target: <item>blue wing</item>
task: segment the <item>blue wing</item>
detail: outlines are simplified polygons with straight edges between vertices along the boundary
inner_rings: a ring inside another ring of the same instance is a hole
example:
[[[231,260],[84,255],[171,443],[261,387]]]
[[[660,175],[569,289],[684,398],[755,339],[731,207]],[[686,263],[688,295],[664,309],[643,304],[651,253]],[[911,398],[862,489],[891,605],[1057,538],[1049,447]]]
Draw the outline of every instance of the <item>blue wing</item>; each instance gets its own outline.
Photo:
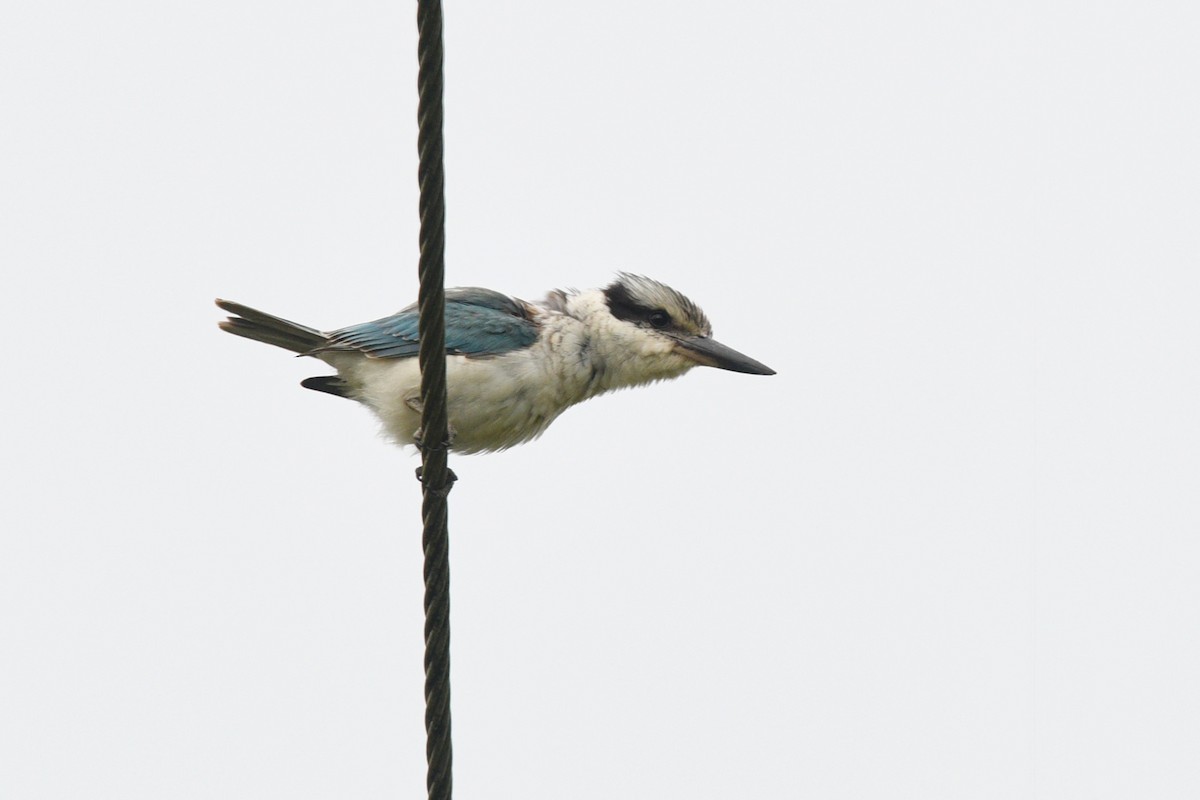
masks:
[[[538,325],[530,317],[526,306],[521,302],[494,291],[480,288],[458,288],[446,290],[446,353],[474,356],[496,355],[530,346],[538,338]],[[329,334],[328,343],[317,350],[356,350],[375,358],[401,358],[416,357],[419,347],[417,306],[411,306],[394,315],[342,329]]]

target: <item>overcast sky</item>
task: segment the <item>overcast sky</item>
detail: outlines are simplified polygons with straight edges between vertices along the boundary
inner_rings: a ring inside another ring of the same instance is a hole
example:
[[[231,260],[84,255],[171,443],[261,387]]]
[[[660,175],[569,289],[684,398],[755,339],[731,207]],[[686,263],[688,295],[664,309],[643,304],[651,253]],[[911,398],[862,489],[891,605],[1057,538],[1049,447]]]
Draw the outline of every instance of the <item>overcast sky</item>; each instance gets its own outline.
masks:
[[[451,502],[455,785],[460,798],[1182,798],[1200,795],[1200,109],[1200,14],[1192,3],[449,2],[447,21],[448,282],[487,286],[534,300],[553,287],[599,287],[621,269],[665,280],[705,307],[720,339],[777,369],[770,379],[699,369],[678,381],[601,398],[569,411],[537,442],[503,454],[458,458]],[[365,409],[296,385],[326,366],[218,332],[217,295],[328,330],[391,313],[416,298],[415,7],[406,2],[62,2],[16,4],[0,27],[0,302],[7,330],[0,508],[0,797],[397,798],[424,794],[420,516],[415,456],[387,445]]]

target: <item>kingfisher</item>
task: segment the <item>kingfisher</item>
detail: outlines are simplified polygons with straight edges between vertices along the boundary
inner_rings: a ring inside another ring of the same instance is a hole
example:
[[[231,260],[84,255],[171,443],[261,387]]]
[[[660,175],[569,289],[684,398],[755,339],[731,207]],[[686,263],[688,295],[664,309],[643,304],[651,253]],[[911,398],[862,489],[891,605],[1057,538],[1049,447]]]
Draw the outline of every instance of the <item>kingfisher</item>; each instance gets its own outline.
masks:
[[[567,408],[606,392],[676,378],[698,365],[755,375],[775,375],[771,368],[713,339],[711,324],[699,306],[671,287],[646,277],[622,272],[606,288],[584,291],[554,290],[539,302],[527,302],[489,289],[468,287],[445,290],[445,313],[447,392],[452,451],[460,453],[499,451],[535,439]],[[220,298],[215,304],[232,315],[218,325],[227,332],[319,359],[338,372],[301,381],[302,387],[361,402],[377,415],[390,438],[400,445],[419,445],[421,420],[418,309],[414,304],[390,316],[326,333]]]

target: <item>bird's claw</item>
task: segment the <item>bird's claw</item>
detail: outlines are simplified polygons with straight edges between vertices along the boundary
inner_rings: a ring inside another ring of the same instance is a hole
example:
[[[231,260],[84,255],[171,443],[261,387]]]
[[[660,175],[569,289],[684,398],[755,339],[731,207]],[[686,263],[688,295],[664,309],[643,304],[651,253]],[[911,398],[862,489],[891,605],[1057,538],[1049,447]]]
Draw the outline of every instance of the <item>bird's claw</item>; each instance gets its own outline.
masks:
[[[424,475],[424,466],[418,466],[415,471],[417,480],[422,483],[427,493],[444,498],[448,495],[457,479],[457,477],[453,470],[447,468],[447,478],[445,484],[440,487],[431,487],[425,484]]]
[[[413,443],[420,451],[423,457],[427,456],[432,452],[447,452],[453,442],[455,434],[453,427],[448,425],[446,438],[439,446],[427,445],[424,440],[423,430],[419,428],[413,435]],[[439,487],[433,487],[425,482],[424,473],[424,465],[416,467],[416,478],[423,484],[426,493],[445,498],[458,478],[453,471],[447,468],[447,475],[445,483]]]
[[[418,428],[413,435],[413,443],[422,454],[434,450],[449,450],[455,438],[456,433],[452,425],[447,425],[447,436],[440,446],[427,445],[424,441],[424,433],[423,428]]]

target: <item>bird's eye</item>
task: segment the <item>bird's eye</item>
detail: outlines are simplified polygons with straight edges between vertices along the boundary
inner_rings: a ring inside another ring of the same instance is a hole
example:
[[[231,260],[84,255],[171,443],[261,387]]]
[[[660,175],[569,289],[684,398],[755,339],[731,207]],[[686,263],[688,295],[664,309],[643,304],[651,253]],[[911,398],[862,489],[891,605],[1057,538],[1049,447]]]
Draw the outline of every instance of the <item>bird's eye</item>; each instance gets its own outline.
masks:
[[[665,311],[660,309],[651,312],[647,318],[652,326],[659,329],[667,327],[671,321],[671,316]]]

